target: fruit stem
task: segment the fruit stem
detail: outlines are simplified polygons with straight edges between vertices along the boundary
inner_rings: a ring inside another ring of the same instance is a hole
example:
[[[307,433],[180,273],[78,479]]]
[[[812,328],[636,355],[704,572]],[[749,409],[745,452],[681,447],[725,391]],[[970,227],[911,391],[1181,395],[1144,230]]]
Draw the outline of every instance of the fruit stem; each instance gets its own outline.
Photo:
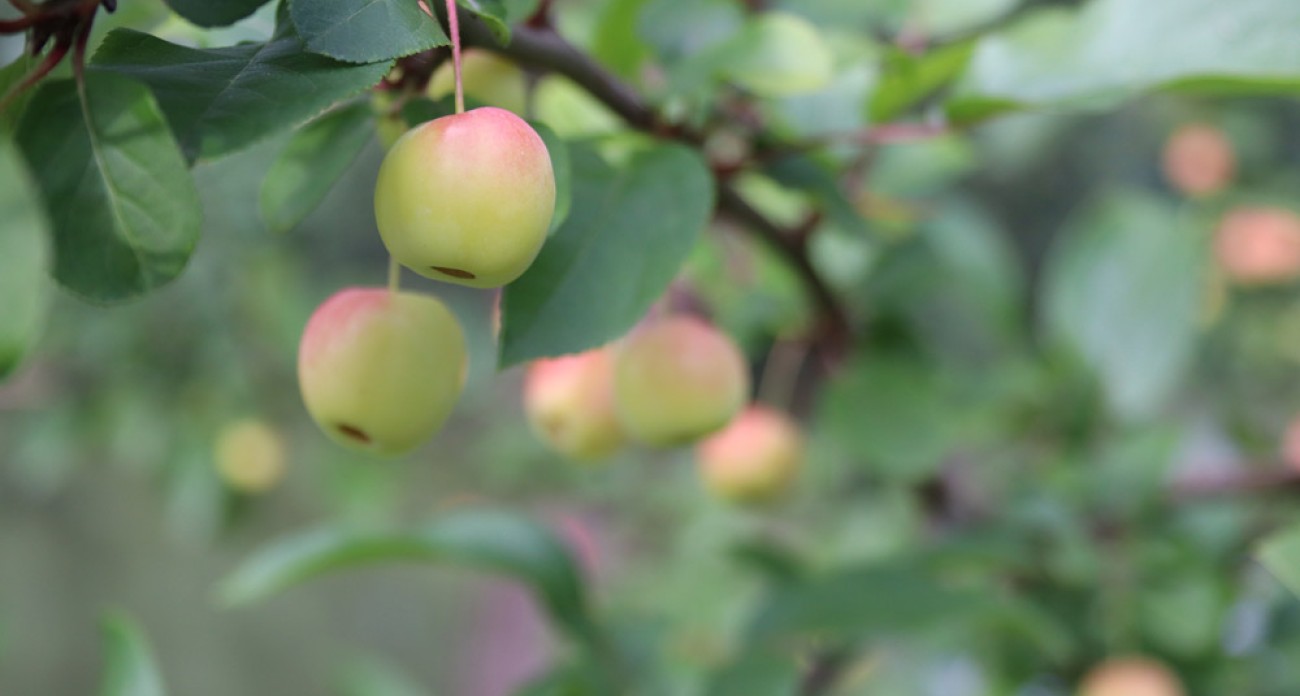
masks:
[[[388,284],[388,288],[391,293],[399,292],[400,286],[401,266],[394,257],[390,257],[389,261]]]
[[[457,10],[456,0],[446,0],[450,37],[452,44],[455,97],[455,110],[457,114],[465,113],[464,96],[462,78],[461,43]]]

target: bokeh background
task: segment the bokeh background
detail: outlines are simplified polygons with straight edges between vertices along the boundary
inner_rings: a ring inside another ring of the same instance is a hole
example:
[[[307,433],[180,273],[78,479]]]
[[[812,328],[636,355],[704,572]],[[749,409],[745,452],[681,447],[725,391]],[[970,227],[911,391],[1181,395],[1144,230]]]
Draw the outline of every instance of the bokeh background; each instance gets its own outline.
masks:
[[[699,673],[723,661],[763,584],[733,553],[735,541],[757,533],[790,541],[819,567],[882,557],[927,543],[934,531],[932,480],[943,481],[957,521],[997,519],[1041,541],[1042,602],[1053,614],[1076,666],[1113,644],[1162,655],[1201,694],[1290,695],[1300,690],[1300,610],[1277,582],[1247,556],[1255,537],[1296,515],[1286,496],[1300,452],[1285,434],[1300,405],[1300,274],[1266,284],[1233,282],[1216,255],[1216,233],[1225,214],[1242,206],[1296,207],[1299,108],[1287,98],[1158,95],[1095,112],[1011,115],[964,132],[880,145],[852,196],[858,212],[883,234],[868,240],[830,224],[813,238],[813,260],[869,327],[859,356],[819,390],[801,382],[812,369],[765,370],[809,321],[798,283],[778,259],[727,224],[710,229],[677,285],[739,341],[762,378],[807,424],[811,454],[796,491],[777,511],[747,512],[717,502],[700,487],[689,451],[627,451],[598,466],[578,466],[548,451],[529,431],[520,404],[521,369],[495,373],[491,295],[406,276],[405,285],[435,293],[454,307],[471,341],[471,373],[465,395],[447,427],[420,452],[398,461],[375,461],[338,449],[322,437],[300,404],[294,373],[298,337],[314,306],[342,286],[383,284],[387,259],[374,227],[370,195],[383,148],[369,144],[316,212],[289,233],[271,235],[258,217],[260,184],[286,138],[196,168],[205,214],[203,241],[178,281],[130,305],[97,308],[60,293],[39,345],[18,376],[0,387],[0,694],[91,694],[100,672],[99,618],[107,608],[125,609],[147,630],[172,693],[196,696],[243,694],[507,694],[564,650],[519,587],[472,573],[412,565],[347,571],[249,608],[225,609],[215,599],[216,584],[253,550],[279,535],[332,521],[376,529],[482,501],[517,507],[553,524],[582,559],[603,611],[637,624],[663,660],[662,693],[685,693]],[[1016,641],[994,633],[983,646],[954,637],[886,645],[838,693],[940,696],[1069,694],[1070,671],[1045,664],[1032,686],[1006,691],[983,658]],[[251,417],[272,426],[284,443],[289,467],[280,485],[256,495],[233,491],[215,467],[215,444],[226,426]],[[1209,124],[1229,141],[1237,166],[1224,191],[1198,198],[1172,186],[1163,163],[1169,136],[1188,123]],[[216,34],[200,35],[155,2],[124,2],[114,23],[145,27],[176,41],[227,43],[270,33],[268,12]],[[815,108],[787,105],[778,111],[793,132],[829,131],[842,119],[833,100],[872,79],[865,61]],[[799,221],[808,196],[755,175],[739,183],[774,218]],[[610,122],[561,101],[552,124],[565,136],[583,135]],[[564,3],[565,30],[582,37],[601,3]],[[1248,498],[1215,482],[1260,481]]]

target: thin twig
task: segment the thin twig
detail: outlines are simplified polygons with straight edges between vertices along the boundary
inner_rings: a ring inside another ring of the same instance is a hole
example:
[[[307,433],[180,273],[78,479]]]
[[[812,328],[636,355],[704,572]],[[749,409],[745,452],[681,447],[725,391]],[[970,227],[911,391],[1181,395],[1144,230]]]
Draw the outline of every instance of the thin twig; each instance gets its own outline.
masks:
[[[68,52],[70,45],[64,41],[55,44],[42,62],[23,80],[9,89],[0,99],[0,112],[4,111],[19,95],[37,83],[52,71]]]
[[[829,692],[835,686],[844,670],[851,663],[852,653],[847,650],[827,650],[815,656],[800,685],[799,696],[820,696]]]
[[[1287,465],[1272,465],[1268,470],[1232,475],[1204,476],[1177,481],[1171,488],[1168,496],[1175,502],[1184,502],[1201,499],[1246,496],[1264,493],[1293,493],[1300,492],[1300,472]]]

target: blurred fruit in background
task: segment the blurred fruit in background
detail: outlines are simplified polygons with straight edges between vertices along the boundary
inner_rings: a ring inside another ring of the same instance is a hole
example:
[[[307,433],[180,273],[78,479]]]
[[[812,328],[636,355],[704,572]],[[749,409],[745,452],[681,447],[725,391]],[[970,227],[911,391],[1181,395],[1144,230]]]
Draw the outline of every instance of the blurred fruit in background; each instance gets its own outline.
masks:
[[[1093,668],[1084,679],[1079,690],[1079,696],[1185,696],[1185,692],[1176,675],[1158,661],[1144,658],[1130,657],[1111,659]]]
[[[281,482],[287,470],[288,456],[284,442],[279,434],[271,425],[252,417],[232,422],[221,430],[214,447],[217,469],[223,481],[234,490],[248,494],[258,494],[268,492]]]
[[[1220,221],[1215,240],[1215,251],[1219,266],[1230,281],[1247,286],[1290,283],[1300,276],[1300,217],[1292,210],[1276,207],[1244,206],[1229,210]]]
[[[696,454],[701,476],[707,489],[720,498],[731,502],[751,504],[769,501],[787,491],[804,462],[804,441],[798,425],[781,412],[763,405],[751,405],[735,417],[727,427],[698,444]]]
[[[1168,182],[1177,190],[1189,196],[1200,197],[1211,195],[1224,190],[1232,181],[1236,172],[1236,154],[1230,141],[1220,128],[1202,123],[1195,123],[1180,126],[1165,143],[1162,161],[1163,171]]]

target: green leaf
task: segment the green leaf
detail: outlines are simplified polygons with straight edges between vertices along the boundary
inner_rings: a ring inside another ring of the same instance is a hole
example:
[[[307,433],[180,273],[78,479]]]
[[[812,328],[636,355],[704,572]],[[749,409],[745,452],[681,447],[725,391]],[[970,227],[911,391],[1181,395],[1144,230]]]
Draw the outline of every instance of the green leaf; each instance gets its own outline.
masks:
[[[387,661],[372,659],[363,659],[350,664],[344,672],[341,689],[343,696],[427,696],[429,691],[421,687],[409,676]]]
[[[519,516],[491,510],[469,509],[442,516],[415,532],[382,534],[326,529],[294,536],[269,545],[244,563],[222,586],[221,595],[227,603],[239,605],[259,600],[305,581],[337,570],[405,560],[414,560],[461,565],[503,574],[529,585],[557,622],[579,635],[589,628],[584,590],[579,573],[563,542],[547,529]]]
[[[776,158],[764,167],[764,172],[774,180],[782,185],[808,192],[818,203],[820,208],[824,210],[833,222],[847,231],[867,235],[871,233],[869,225],[844,193],[834,174],[822,163],[807,155],[797,154]]]
[[[777,585],[794,583],[803,579],[807,572],[806,563],[794,550],[774,541],[760,538],[754,538],[737,543],[731,550],[731,554],[739,562],[745,565],[770,582]]]
[[[154,92],[189,160],[215,157],[241,149],[267,137],[307,121],[376,84],[388,71],[392,63],[353,65],[306,52],[303,41],[283,18],[270,42],[211,49],[196,49],[176,45],[143,33],[121,29],[109,33],[94,56],[96,69],[131,75],[145,82]]]
[[[865,565],[840,571],[803,584],[783,587],[774,592],[751,627],[750,634],[755,643],[772,645],[772,641],[815,637],[833,640],[851,640],[863,637],[912,633],[986,614],[992,603],[987,588],[953,587],[941,581],[936,572],[926,565],[908,561]]]
[[[556,185],[556,200],[550,230],[552,234],[567,219],[572,199],[571,165],[568,145],[556,133],[543,123],[531,120],[530,124],[544,141],[550,157]]]
[[[290,10],[293,22],[310,51],[351,63],[370,63],[389,60],[451,43],[442,28],[412,0],[290,0]]]
[[[793,656],[776,652],[769,649],[760,647],[743,653],[740,657],[713,675],[706,692],[707,696],[787,696],[798,693],[801,670]]]
[[[610,692],[605,675],[599,668],[587,662],[579,662],[572,664],[565,664],[530,681],[514,692],[513,696],[601,696]]]
[[[101,681],[100,696],[163,696],[165,689],[149,644],[139,627],[127,617],[115,614],[104,619],[103,630],[105,653],[104,673]]]
[[[925,2],[911,3],[912,9],[909,27],[925,36],[941,36],[971,30],[982,24],[995,20],[1026,0],[926,0]]]
[[[510,27],[534,14],[540,0],[456,0],[459,6],[469,10],[487,25],[502,46],[509,42],[511,33]],[[444,0],[427,0],[431,2],[440,3]]]
[[[33,62],[30,56],[24,52],[11,63],[0,69],[0,95],[4,94],[27,77],[32,67]],[[12,135],[16,129],[34,90],[29,89],[14,98],[6,108],[0,112],[0,135]]]
[[[1210,654],[1219,645],[1225,620],[1226,597],[1213,571],[1203,568],[1180,568],[1185,574],[1162,578],[1154,578],[1144,585],[1139,595],[1138,616],[1145,636],[1163,652],[1185,657]]]
[[[152,290],[176,278],[186,263],[200,234],[201,212],[197,191],[163,116],[148,89],[136,81],[118,75],[94,73],[87,76],[86,97],[82,101],[72,80],[47,82],[34,97],[22,121],[17,138],[46,201],[54,235],[54,276],[66,287],[88,299],[103,302],[123,300]]]
[[[1227,4],[1218,0],[1096,0],[1075,11],[1052,8],[1038,12],[998,34],[983,39],[977,48],[957,99],[950,106],[950,115],[957,121],[970,121],[997,111],[1036,105],[1098,103],[1103,105],[1151,88],[1218,92],[1294,92],[1300,88],[1300,52],[1295,50],[1294,38],[1300,29],[1300,4],[1286,0],[1244,0]]]
[[[1260,544],[1255,554],[1259,562],[1275,577],[1293,593],[1300,597],[1300,524],[1296,524],[1271,535]]]
[[[300,223],[322,200],[371,138],[372,109],[368,103],[357,102],[331,112],[309,124],[294,135],[269,169],[261,189],[260,204],[262,218],[270,231],[278,233],[288,231]]]
[[[637,154],[618,168],[604,162],[590,147],[571,148],[573,204],[567,220],[550,239],[530,269],[504,291],[500,366],[504,367],[537,357],[572,353],[601,345],[627,332],[666,289],[690,251],[700,231],[707,225],[714,203],[713,178],[697,153],[679,145],[656,145]]]
[[[612,0],[601,12],[594,28],[591,47],[592,55],[616,73],[625,77],[631,77],[649,54],[649,48],[636,33],[637,19],[646,0]]]
[[[48,303],[46,278],[51,268],[51,228],[32,176],[14,144],[7,135],[0,132],[0,178],[5,184],[0,190],[0,296],[5,299],[0,305],[0,380],[11,374],[35,342],[42,325]]]
[[[917,103],[956,80],[967,66],[975,45],[972,41],[942,47],[919,56],[893,47],[886,52],[882,77],[871,99],[869,111],[872,121],[882,122],[895,119]]]
[[[177,13],[189,21],[201,27],[212,27],[229,25],[254,13],[260,7],[268,0],[166,0],[167,4]]]
[[[954,404],[950,391],[932,366],[915,359],[885,354],[873,354],[852,366],[827,389],[819,409],[819,422],[849,453],[874,471],[892,480],[917,483],[936,471],[958,432],[960,406]]]
[[[1132,194],[1111,194],[1104,197],[1083,214],[1053,252],[1045,272],[1045,323],[1049,334],[1084,360],[1099,377],[1113,412],[1129,420],[1152,416],[1174,392],[1189,365],[1196,345],[1198,318],[1206,280],[1206,242],[1202,234],[1161,201]]]
[[[798,15],[771,11],[752,16],[734,37],[713,49],[718,54],[709,63],[720,76],[764,97],[778,97],[799,95],[817,91],[831,82],[834,70],[834,57],[829,46],[815,26]]]

